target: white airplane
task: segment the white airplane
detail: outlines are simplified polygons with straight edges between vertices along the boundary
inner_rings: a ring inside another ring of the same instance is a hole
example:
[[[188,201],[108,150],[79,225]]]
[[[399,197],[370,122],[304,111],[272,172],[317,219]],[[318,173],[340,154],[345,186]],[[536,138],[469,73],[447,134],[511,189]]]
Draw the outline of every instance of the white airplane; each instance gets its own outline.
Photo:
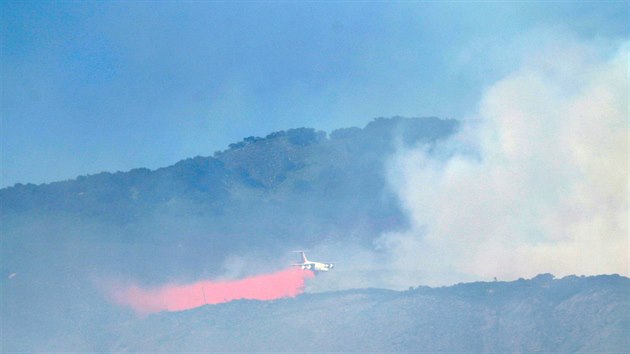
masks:
[[[301,263],[293,264],[293,266],[297,266],[304,270],[309,270],[317,272],[327,272],[334,268],[334,263],[326,263],[310,261],[307,258],[304,251],[293,251],[301,254]]]

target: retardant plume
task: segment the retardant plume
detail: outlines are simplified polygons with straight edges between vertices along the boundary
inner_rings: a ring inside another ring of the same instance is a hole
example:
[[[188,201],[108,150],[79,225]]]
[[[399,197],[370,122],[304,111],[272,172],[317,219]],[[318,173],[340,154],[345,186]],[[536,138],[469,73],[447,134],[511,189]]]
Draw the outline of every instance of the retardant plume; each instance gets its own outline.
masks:
[[[147,289],[134,285],[114,290],[112,294],[113,298],[118,304],[130,307],[135,311],[142,314],[146,314],[164,311],[180,311],[194,308],[207,304],[217,304],[239,299],[268,300],[289,297],[295,297],[303,292],[306,279],[314,277],[313,271],[293,268],[274,273],[258,275],[239,280],[229,281],[201,281],[190,284],[170,284],[159,288]]]

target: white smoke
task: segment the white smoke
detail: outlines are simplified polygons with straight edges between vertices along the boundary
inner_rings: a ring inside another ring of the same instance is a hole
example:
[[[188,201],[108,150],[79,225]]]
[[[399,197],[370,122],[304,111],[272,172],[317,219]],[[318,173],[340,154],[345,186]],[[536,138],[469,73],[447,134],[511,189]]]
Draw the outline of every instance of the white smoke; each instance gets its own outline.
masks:
[[[401,270],[392,285],[400,287],[412,284],[443,284],[474,279],[511,279],[549,272],[559,276],[570,274],[630,273],[628,259],[628,43],[616,46],[614,51],[606,50],[606,46],[567,41],[561,45],[548,46],[531,55],[519,69],[493,85],[484,93],[477,117],[466,122],[460,134],[442,148],[450,157],[445,159],[443,154],[428,153],[425,147],[401,151],[393,158],[389,171],[390,181],[412,221],[411,230],[383,235],[377,243],[391,255],[394,268]]]

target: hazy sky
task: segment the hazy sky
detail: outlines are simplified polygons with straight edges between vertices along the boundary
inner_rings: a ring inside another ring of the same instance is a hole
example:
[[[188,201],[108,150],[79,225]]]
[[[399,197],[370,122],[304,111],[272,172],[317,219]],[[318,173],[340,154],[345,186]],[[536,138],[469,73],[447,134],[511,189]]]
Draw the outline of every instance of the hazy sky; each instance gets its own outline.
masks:
[[[362,126],[374,117],[399,115],[461,118],[477,112],[483,90],[515,68],[531,48],[537,47],[535,31],[552,31],[594,41],[628,38],[628,1],[604,2],[445,2],[364,3],[358,2],[313,2],[298,4],[287,2],[33,2],[3,1],[1,20],[1,185],[50,182],[102,171],[127,170],[136,167],[158,168],[195,155],[209,155],[246,136],[267,134],[272,131],[304,126],[327,130],[350,126]]]

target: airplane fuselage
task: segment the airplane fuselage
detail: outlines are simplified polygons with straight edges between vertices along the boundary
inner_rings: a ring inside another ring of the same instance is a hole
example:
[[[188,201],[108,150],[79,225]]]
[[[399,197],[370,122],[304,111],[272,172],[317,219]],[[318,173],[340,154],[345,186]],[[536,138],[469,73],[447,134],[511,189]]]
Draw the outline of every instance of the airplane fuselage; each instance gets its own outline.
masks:
[[[333,267],[334,269],[334,264],[330,263],[312,262],[305,262],[305,263],[298,265],[302,269],[306,270],[310,270],[320,272],[325,272],[330,271]]]

